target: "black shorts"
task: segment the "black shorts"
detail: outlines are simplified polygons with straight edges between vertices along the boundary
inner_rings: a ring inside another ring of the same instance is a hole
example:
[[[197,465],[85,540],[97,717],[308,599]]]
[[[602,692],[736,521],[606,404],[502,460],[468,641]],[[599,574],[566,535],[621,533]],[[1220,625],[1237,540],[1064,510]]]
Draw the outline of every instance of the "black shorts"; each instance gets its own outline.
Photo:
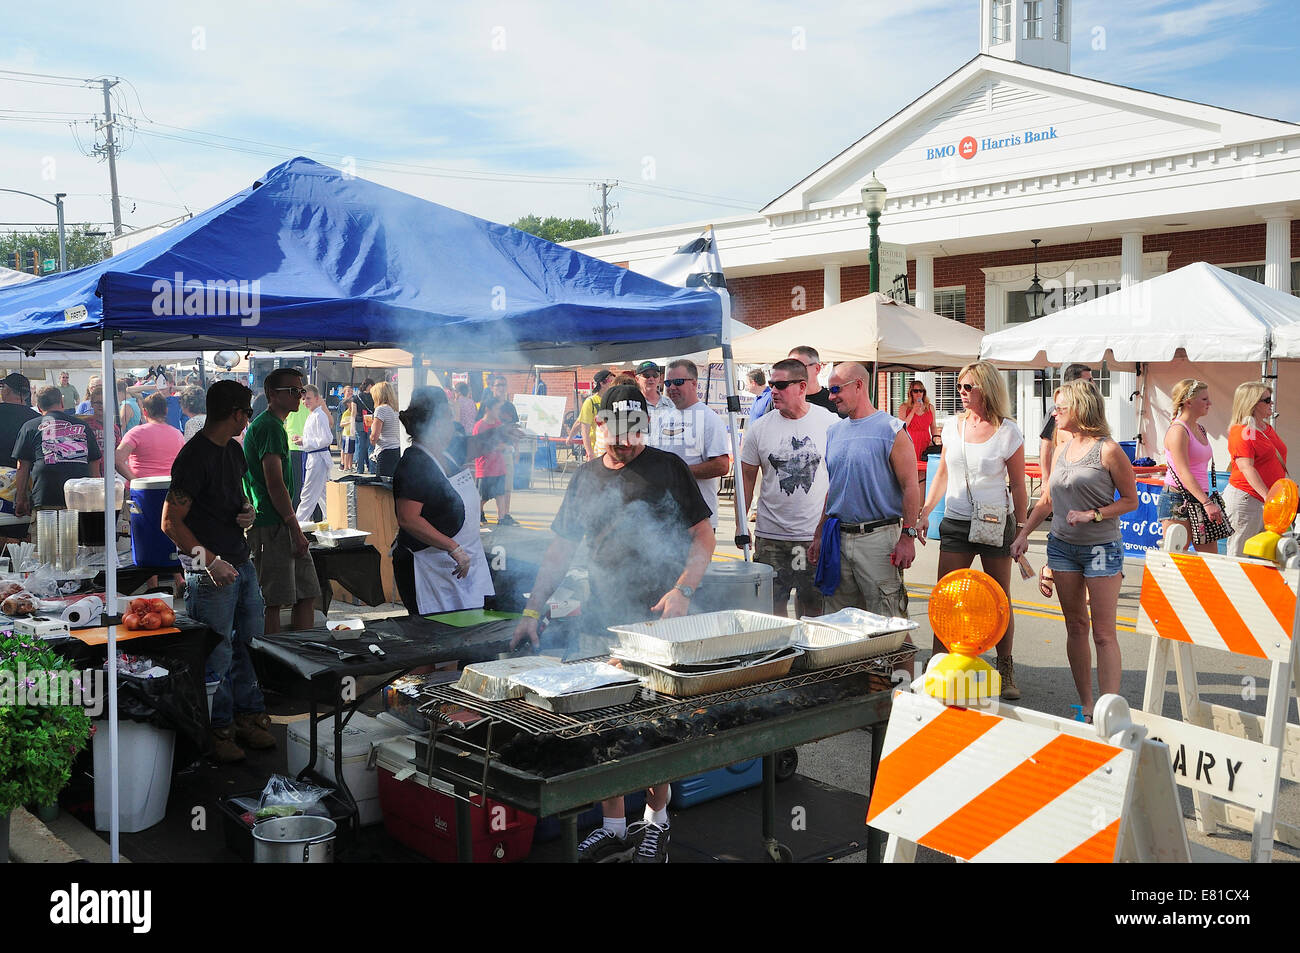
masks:
[[[505,475],[500,476],[487,476],[479,478],[479,492],[481,501],[485,503],[490,500],[505,495]]]
[[[974,543],[969,540],[970,521],[951,518],[945,516],[940,523],[940,551],[976,554],[984,558],[1010,558],[1010,544],[1015,540],[1016,530],[1014,520],[1007,518],[1003,542],[1002,546],[996,546]]]

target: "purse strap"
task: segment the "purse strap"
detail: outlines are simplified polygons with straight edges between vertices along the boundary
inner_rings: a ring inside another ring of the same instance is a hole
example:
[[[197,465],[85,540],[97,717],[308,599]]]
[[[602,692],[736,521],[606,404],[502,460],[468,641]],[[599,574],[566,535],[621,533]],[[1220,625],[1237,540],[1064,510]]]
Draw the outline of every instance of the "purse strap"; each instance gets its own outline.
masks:
[[[965,421],[964,417],[959,420],[958,432],[962,447],[963,467],[967,493],[973,519],[976,507],[971,489],[969,467],[966,451],[967,444],[964,437],[964,425]],[[1008,513],[1010,512],[1009,488],[1004,485],[1004,495],[1007,499]]]

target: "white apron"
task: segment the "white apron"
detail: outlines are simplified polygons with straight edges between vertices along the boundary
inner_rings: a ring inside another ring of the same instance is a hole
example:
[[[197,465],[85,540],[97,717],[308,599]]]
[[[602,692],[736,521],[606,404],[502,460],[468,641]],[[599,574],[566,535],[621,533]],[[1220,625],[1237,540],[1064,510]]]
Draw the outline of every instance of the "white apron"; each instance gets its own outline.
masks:
[[[455,562],[447,552],[432,547],[413,553],[414,575],[418,613],[422,615],[483,608],[484,597],[495,593],[479,532],[479,524],[471,518],[479,506],[479,497],[472,471],[463,469],[448,478],[453,490],[459,494],[464,505],[465,521],[454,541],[468,553],[471,562],[470,571],[464,579],[458,579],[453,573]],[[445,476],[447,470],[425,447],[418,447],[430,456]]]

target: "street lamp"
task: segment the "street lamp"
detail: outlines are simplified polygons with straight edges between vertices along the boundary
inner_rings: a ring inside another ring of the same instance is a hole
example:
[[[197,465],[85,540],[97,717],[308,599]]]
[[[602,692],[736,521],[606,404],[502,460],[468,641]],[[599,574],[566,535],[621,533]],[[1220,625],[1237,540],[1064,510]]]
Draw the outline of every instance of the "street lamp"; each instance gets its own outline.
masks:
[[[1040,283],[1038,271],[1038,246],[1041,240],[1036,238],[1031,240],[1034,247],[1034,275],[1031,283],[1025,293],[1028,315],[1031,321],[1043,316],[1047,294]]]
[[[879,292],[879,273],[880,269],[878,228],[881,214],[884,208],[887,193],[886,188],[876,177],[873,171],[871,179],[861,190],[862,203],[868,217],[870,233],[869,256],[869,292]]]
[[[56,193],[54,202],[39,195],[19,190],[7,189],[0,189],[0,191],[28,196],[55,207],[57,216],[58,253],[59,267],[59,273],[66,272],[65,228],[63,200],[67,193]]]

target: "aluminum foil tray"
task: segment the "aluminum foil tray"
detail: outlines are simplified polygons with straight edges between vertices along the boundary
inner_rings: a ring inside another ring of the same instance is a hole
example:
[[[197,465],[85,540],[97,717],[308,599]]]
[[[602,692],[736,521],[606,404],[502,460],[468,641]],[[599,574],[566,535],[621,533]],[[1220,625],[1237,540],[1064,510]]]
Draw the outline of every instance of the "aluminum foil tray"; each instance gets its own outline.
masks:
[[[907,638],[908,629],[871,635],[866,635],[845,631],[836,627],[823,625],[805,620],[802,624],[802,631],[794,636],[794,645],[802,649],[804,654],[796,660],[794,668],[802,672],[840,665],[886,654],[900,649]]]
[[[901,631],[908,632],[919,628],[919,623],[900,617],[889,617],[867,611],[854,607],[848,607],[831,614],[815,617],[804,617],[803,621],[836,628],[850,634],[866,636],[873,636]]]
[[[579,662],[565,665],[536,668],[513,676],[512,681],[526,690],[545,696],[556,696],[576,692],[588,691],[617,684],[636,681],[635,677],[622,669],[600,662]]]
[[[316,531],[314,535],[317,541],[321,546],[335,548],[356,548],[363,545],[370,534],[369,532],[353,529],[332,529],[323,531]]]
[[[621,684],[609,685],[599,688],[553,695],[543,695],[526,690],[524,699],[527,703],[553,712],[567,714],[584,712],[596,709],[627,704],[635,699],[642,688],[640,680],[634,679]]]
[[[745,610],[728,610],[620,626],[611,626],[609,630],[618,636],[621,657],[670,666],[685,663],[697,663],[767,652],[786,647],[799,622],[782,617]]]
[[[561,660],[546,656],[529,656],[525,657],[469,664],[465,667],[455,687],[484,701],[502,701],[514,698],[524,698],[524,688],[513,681],[513,677],[535,669],[561,665]]]
[[[804,652],[796,647],[786,647],[773,654],[767,660],[717,671],[697,674],[678,671],[671,667],[629,658],[623,658],[624,669],[641,677],[647,688],[659,693],[676,697],[687,697],[738,688],[781,677],[789,673],[792,665]]]

